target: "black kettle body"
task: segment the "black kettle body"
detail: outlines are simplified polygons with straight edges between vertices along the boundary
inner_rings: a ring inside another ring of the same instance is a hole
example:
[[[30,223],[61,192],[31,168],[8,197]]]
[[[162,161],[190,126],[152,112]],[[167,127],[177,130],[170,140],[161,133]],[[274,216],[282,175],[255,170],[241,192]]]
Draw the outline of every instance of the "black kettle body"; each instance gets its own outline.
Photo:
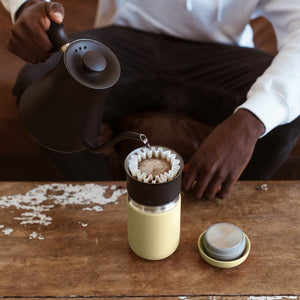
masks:
[[[92,145],[98,136],[103,116],[106,95],[111,87],[118,81],[120,74],[120,65],[117,58],[111,50],[100,42],[88,39],[81,39],[70,42],[64,32],[64,25],[52,22],[48,35],[61,52],[62,56],[56,67],[28,87],[24,92],[20,101],[20,115],[25,127],[39,144],[49,149],[60,152],[76,152],[85,149],[87,145]]]

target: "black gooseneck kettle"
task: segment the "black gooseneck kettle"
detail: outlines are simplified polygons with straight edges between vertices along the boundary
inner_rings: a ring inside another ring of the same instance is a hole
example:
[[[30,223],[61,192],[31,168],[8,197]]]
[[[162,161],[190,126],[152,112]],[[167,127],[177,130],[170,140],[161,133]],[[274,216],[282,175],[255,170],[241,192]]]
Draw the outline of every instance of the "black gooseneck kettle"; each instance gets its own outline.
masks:
[[[148,139],[142,134],[131,132],[123,132],[105,145],[98,145],[97,141],[104,111],[105,97],[109,89],[118,81],[120,74],[120,64],[114,53],[102,43],[89,39],[81,39],[70,42],[65,32],[63,23],[59,24],[51,22],[48,34],[55,46],[60,49],[62,56],[56,67],[55,67],[41,78],[30,85],[24,92],[20,101],[20,115],[25,127],[39,144],[49,149],[60,152],[76,152],[87,148],[95,152],[101,152],[107,147],[123,139],[128,138],[140,140],[146,145]]]

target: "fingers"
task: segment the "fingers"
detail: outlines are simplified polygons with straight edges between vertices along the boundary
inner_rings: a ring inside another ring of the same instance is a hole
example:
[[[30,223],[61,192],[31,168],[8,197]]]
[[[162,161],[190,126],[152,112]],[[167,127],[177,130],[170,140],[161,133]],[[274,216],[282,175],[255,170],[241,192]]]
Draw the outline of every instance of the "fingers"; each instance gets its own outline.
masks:
[[[193,168],[192,166],[192,170],[190,167],[184,178],[183,183],[183,190],[186,191],[190,190],[195,197],[197,198],[201,198],[205,192],[208,185],[209,185],[210,179],[210,173],[205,171],[205,169],[198,166],[199,167]]]
[[[47,15],[49,16],[51,20],[57,23],[61,23],[63,21],[64,17],[64,7],[58,2],[46,2],[46,6],[45,7]],[[45,30],[49,29],[50,23],[46,25],[49,25],[47,29]]]
[[[62,22],[64,15],[64,8],[60,3],[54,2],[36,2],[26,7],[19,16],[13,27],[10,38],[8,42],[7,49],[14,54],[27,61],[33,63],[44,62],[51,54],[53,52],[54,46],[50,40],[46,32],[50,26],[50,19],[56,22]]]
[[[216,198],[225,199],[228,195],[232,188],[236,180],[229,179],[224,181],[220,178],[213,178],[210,180],[206,178],[202,180],[199,177],[198,179],[194,181],[192,187],[188,190],[192,193],[194,197],[198,199],[203,198],[208,200],[212,200]]]
[[[24,22],[18,26],[16,26],[12,32],[7,46],[8,50],[15,54],[23,59],[32,63],[36,63],[41,62],[47,59],[53,46],[51,42],[46,34],[42,28],[33,21],[31,23],[27,22]],[[31,33],[34,32],[34,34]]]
[[[216,197],[225,198],[249,162],[253,153],[254,148],[260,133],[264,131],[263,124],[245,110],[231,115],[228,119],[218,125],[206,138],[193,156],[188,166],[183,183],[183,190],[192,192],[196,198],[204,197],[210,199]]]
[[[223,179],[217,177],[217,178],[212,179],[208,184],[206,188],[202,194],[203,194],[203,198],[207,199],[208,200],[212,200],[216,197],[217,193],[221,190],[223,181]]]
[[[228,179],[223,183],[223,184],[221,188],[217,193],[216,196],[221,199],[225,199],[227,197],[231,190],[236,180]]]
[[[186,172],[186,173],[183,178],[182,184],[182,188],[184,191],[188,191],[192,189],[194,183],[198,176],[198,169],[192,167],[193,163],[193,160],[184,167],[184,172]]]
[[[184,175],[182,187],[185,192],[190,191],[196,199],[204,198],[208,200],[212,200],[217,197],[223,199],[227,197],[238,177],[238,176],[225,175],[226,173],[221,170],[217,171],[212,168],[208,169],[204,167],[200,168],[193,168],[189,174],[188,169],[186,174]]]

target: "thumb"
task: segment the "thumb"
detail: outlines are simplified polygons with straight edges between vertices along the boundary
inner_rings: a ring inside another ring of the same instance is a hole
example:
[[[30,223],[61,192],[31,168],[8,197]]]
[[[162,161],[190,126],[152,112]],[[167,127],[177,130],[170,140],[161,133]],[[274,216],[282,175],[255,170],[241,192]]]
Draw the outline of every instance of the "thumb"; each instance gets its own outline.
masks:
[[[64,8],[62,4],[58,2],[47,2],[46,5],[46,12],[48,16],[49,16],[51,20],[57,23],[61,23],[63,21],[64,17]]]

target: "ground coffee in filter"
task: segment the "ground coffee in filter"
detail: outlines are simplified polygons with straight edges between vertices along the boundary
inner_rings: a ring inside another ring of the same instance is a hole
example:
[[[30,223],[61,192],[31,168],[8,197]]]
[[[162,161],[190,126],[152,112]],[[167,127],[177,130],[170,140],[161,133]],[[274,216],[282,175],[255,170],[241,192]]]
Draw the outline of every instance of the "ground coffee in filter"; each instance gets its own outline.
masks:
[[[131,175],[138,180],[145,183],[161,183],[169,181],[173,179],[178,174],[180,167],[180,160],[176,158],[176,154],[171,152],[170,150],[165,150],[160,147],[156,148],[152,147],[150,148],[144,148],[140,149],[136,152],[129,158],[128,165]]]

